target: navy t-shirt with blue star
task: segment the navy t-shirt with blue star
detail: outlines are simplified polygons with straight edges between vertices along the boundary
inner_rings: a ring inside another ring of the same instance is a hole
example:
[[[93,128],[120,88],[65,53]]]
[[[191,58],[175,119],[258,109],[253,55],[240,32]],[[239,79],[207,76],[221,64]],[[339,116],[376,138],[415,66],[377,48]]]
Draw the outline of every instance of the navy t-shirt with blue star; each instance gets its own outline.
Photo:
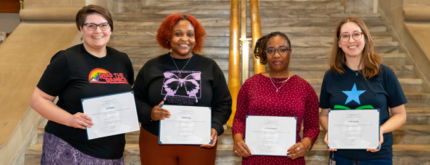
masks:
[[[363,107],[374,107],[371,109],[380,109],[380,125],[384,124],[390,117],[389,109],[407,103],[404,93],[396,76],[391,69],[383,65],[381,65],[379,74],[366,80],[358,71],[354,71],[346,66],[344,67],[345,73],[341,74],[328,70],[325,75],[323,80],[320,97],[320,108],[325,109],[340,109],[334,107],[346,107],[350,109],[355,109]],[[392,159],[392,153],[393,137],[392,133],[387,133],[383,135],[384,137],[384,142],[380,151],[375,153],[368,152],[365,150],[339,150],[335,153],[347,159],[363,161],[365,160],[386,159]]]

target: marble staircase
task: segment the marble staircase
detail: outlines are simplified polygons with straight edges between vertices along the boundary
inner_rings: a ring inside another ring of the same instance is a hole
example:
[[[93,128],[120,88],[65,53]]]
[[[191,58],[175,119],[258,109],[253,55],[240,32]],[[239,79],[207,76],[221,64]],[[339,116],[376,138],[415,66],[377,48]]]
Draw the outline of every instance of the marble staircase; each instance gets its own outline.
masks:
[[[228,78],[229,34],[229,21],[230,0],[114,0],[113,16],[115,23],[115,30],[108,45],[128,54],[133,64],[136,75],[149,58],[150,59],[170,51],[160,48],[155,40],[156,31],[166,16],[172,13],[184,13],[193,15],[202,23],[206,30],[207,37],[201,54],[215,60]],[[329,54],[333,43],[333,35],[336,25],[341,18],[349,15],[344,13],[344,9],[339,0],[260,0],[261,25],[263,35],[277,30],[286,33],[291,41],[293,53],[291,57],[289,70],[307,80],[319,94],[323,76],[328,67]],[[395,41],[382,20],[379,14],[356,15],[365,21],[375,42],[375,50],[382,58],[383,64],[391,68],[397,76],[408,100],[406,107],[408,118],[406,124],[394,132],[393,160],[395,165],[412,164],[430,164],[430,93],[423,88],[423,80],[416,76],[414,65],[404,52],[400,52],[399,43]],[[233,146],[231,130],[226,130],[224,134],[219,137],[216,165],[232,165],[241,164],[241,158],[237,157],[232,150]],[[307,165],[327,164],[329,154],[323,141],[326,132],[321,131],[318,139],[312,150],[307,153],[306,157]],[[125,164],[130,165],[140,165],[138,142],[139,131],[126,134]],[[26,164],[39,164],[42,147],[43,127],[41,127],[38,134],[39,138],[39,143],[26,149]],[[248,32],[250,31],[250,22],[248,18]],[[248,37],[252,35],[248,33]]]

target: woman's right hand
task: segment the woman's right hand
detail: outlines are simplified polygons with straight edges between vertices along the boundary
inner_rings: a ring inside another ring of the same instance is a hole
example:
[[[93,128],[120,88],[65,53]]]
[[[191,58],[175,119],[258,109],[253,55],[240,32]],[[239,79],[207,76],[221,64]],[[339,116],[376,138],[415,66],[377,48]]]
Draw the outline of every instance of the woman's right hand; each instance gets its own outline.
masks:
[[[89,128],[94,125],[91,118],[87,115],[83,113],[79,112],[72,115],[70,116],[69,121],[69,126],[74,128],[85,129],[88,127]]]
[[[160,107],[162,106],[160,105],[164,104],[164,101],[163,101],[158,104],[159,105],[154,106],[151,112],[151,119],[154,121],[164,120],[166,118],[170,118],[171,115],[169,111]]]
[[[328,146],[329,146],[328,137],[328,133],[326,133],[324,141],[327,145]],[[330,149],[329,147],[328,151],[337,151],[337,149]]]
[[[234,143],[233,151],[238,155],[238,156],[247,158],[247,157],[251,156],[251,153],[248,147],[244,141],[243,139],[236,140],[235,138]]]

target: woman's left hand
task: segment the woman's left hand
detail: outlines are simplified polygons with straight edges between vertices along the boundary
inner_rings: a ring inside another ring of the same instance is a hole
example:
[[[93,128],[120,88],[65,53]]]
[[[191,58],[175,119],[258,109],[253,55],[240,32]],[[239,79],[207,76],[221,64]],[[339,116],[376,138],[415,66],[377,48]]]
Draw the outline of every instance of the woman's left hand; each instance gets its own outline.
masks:
[[[308,148],[309,148],[308,144],[305,142],[299,142],[290,147],[287,153],[288,157],[289,157],[293,160],[298,159],[296,158],[304,157],[305,153],[306,153]]]
[[[201,147],[208,148],[212,148],[216,145],[217,141],[217,137],[218,137],[217,131],[213,128],[212,128],[211,143],[212,144],[205,144],[201,145]]]
[[[370,148],[365,151],[372,152],[376,152],[380,151],[382,143],[384,142],[383,132],[380,128],[380,138],[379,145],[379,149],[374,148]]]

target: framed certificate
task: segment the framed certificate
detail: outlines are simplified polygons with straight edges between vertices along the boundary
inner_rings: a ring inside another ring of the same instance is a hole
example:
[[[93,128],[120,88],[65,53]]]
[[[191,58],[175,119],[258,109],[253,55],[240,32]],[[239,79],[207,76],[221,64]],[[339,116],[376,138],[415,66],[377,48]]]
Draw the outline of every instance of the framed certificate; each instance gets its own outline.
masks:
[[[89,140],[103,137],[127,133],[130,132],[139,131],[139,126],[135,102],[133,92],[131,91],[122,93],[82,99],[83,112],[92,118],[94,124],[91,128],[87,128],[87,132]]]
[[[379,129],[380,128],[379,121],[379,109],[371,109],[369,110],[329,110],[328,115],[328,138],[329,144],[328,148],[333,149],[358,149],[379,148],[379,140],[380,136]]]
[[[287,156],[287,152],[290,147],[296,143],[297,117],[285,117],[263,116],[254,116],[248,115],[246,118],[245,141],[250,150],[253,155],[278,156]]]
[[[171,114],[170,118],[165,118],[164,120],[160,120],[159,144],[166,145],[195,145],[210,144],[211,142],[210,138],[212,133],[211,128],[211,108],[209,107],[190,106],[170,105],[162,105],[161,108],[168,110]]]

